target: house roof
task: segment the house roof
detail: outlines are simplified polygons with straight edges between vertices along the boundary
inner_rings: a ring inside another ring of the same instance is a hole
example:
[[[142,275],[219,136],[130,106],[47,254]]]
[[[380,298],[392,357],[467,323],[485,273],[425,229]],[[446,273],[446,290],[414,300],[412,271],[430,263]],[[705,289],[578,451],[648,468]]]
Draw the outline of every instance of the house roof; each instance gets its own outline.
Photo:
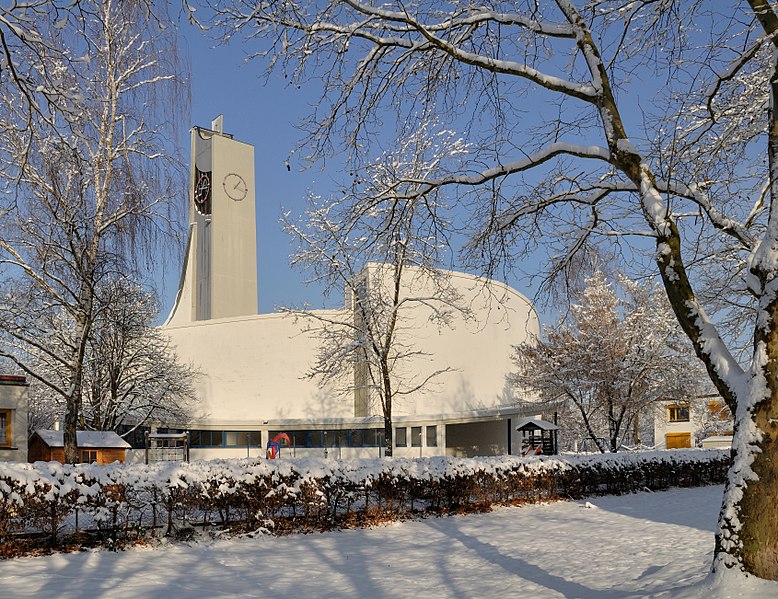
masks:
[[[16,375],[0,374],[0,385],[7,385],[28,386],[26,376],[20,375]]]
[[[549,422],[543,420],[530,418],[523,418],[517,422],[516,430],[550,430],[548,431],[557,430],[559,427]]]
[[[132,446],[113,431],[77,431],[77,446],[80,448],[121,448],[128,449]],[[35,433],[42,439],[44,443],[50,447],[64,447],[64,436],[62,431],[36,429]]]

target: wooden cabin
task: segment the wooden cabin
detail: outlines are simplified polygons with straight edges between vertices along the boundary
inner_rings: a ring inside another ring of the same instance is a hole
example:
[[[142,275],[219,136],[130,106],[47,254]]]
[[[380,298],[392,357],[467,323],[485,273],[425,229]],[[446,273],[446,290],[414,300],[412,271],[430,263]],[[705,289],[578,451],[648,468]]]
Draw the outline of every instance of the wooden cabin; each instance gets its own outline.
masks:
[[[102,465],[118,462],[125,463],[126,451],[132,446],[113,431],[77,431],[77,445],[79,453],[79,462],[84,463],[96,463]],[[29,441],[28,454],[29,462],[42,461],[55,461],[65,463],[63,431],[47,430],[35,430]]]

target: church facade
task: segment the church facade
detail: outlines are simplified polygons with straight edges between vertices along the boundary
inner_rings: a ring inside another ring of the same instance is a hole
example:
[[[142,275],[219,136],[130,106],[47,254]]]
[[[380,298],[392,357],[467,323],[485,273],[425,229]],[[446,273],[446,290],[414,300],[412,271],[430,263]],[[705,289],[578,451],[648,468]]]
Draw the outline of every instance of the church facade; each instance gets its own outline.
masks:
[[[209,129],[193,128],[189,241],[175,304],[163,328],[175,345],[180,359],[197,367],[201,371],[196,383],[200,407],[189,428],[192,459],[264,456],[267,443],[283,432],[289,437],[291,447],[281,449],[281,456],[377,457],[383,454],[384,423],[379,403],[356,390],[344,394],[342,385],[306,376],[316,360],[321,343],[309,319],[283,313],[257,314],[255,195],[253,148],[222,132],[219,119]],[[461,456],[519,453],[521,441],[513,427],[525,415],[517,407],[507,380],[513,346],[539,334],[538,318],[530,301],[510,286],[457,272],[445,272],[447,280],[469,310],[468,317],[455,311],[446,327],[432,322],[422,305],[402,315],[406,341],[419,351],[401,368],[414,377],[445,370],[419,391],[396,400],[393,411],[394,456],[456,455]],[[431,282],[413,268],[404,283],[405,293],[432,292]],[[354,314],[353,297],[345,296],[343,308],[315,314],[335,321]],[[366,274],[379,266],[365,265]]]

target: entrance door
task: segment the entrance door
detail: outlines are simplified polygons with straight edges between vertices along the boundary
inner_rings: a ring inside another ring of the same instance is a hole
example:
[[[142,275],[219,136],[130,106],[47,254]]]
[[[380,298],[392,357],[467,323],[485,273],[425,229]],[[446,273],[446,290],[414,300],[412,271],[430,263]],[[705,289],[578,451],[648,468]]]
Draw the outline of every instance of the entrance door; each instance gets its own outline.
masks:
[[[691,435],[690,431],[685,433],[666,433],[666,449],[685,448],[691,448]]]

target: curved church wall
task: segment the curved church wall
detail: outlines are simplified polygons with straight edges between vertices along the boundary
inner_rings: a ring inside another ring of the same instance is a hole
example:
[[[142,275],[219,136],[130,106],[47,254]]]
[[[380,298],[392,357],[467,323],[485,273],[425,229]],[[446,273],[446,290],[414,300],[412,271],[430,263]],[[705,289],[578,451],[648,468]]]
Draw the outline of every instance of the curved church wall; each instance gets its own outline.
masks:
[[[307,324],[304,319],[284,314],[260,315],[193,322],[185,325],[165,327],[182,360],[193,363],[202,373],[197,385],[202,402],[202,413],[198,419],[208,425],[239,425],[279,419],[301,419],[312,422],[335,418],[355,418],[353,397],[337,396],[332,387],[320,387],[317,380],[304,378],[315,358],[319,343],[315,336],[304,331]],[[398,398],[395,405],[395,415],[447,414],[507,405],[504,395],[506,376],[511,370],[512,346],[539,332],[538,319],[529,301],[510,287],[494,282],[485,287],[483,280],[461,273],[451,273],[450,281],[473,311],[474,319],[467,321],[454,312],[451,327],[431,323],[425,308],[413,308],[400,317],[405,343],[424,353],[402,366],[422,377],[436,370],[450,368],[451,372],[442,374],[427,388],[410,397]],[[369,414],[380,415],[380,407],[372,405]]]

